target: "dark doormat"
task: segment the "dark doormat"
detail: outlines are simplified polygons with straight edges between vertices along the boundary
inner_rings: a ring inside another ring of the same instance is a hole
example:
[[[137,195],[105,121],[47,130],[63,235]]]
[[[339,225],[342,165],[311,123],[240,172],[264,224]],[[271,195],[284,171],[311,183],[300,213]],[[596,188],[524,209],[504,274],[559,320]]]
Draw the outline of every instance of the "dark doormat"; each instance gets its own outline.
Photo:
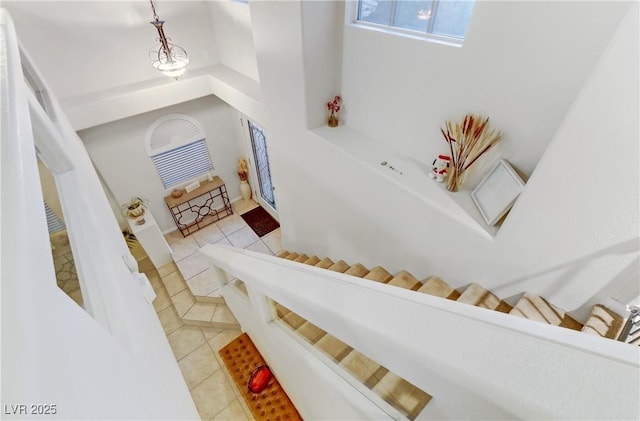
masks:
[[[258,207],[256,208],[241,215],[241,216],[259,237],[261,237],[280,227],[278,222],[262,207]]]

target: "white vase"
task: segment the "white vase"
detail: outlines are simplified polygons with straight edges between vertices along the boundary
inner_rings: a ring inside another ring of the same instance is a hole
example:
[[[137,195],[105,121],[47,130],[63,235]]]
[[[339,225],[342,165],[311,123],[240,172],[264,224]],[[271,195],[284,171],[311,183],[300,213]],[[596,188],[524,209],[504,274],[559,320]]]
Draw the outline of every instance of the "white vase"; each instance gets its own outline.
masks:
[[[246,180],[242,180],[240,186],[240,192],[242,197],[245,201],[250,199],[251,197],[251,188],[247,181]]]

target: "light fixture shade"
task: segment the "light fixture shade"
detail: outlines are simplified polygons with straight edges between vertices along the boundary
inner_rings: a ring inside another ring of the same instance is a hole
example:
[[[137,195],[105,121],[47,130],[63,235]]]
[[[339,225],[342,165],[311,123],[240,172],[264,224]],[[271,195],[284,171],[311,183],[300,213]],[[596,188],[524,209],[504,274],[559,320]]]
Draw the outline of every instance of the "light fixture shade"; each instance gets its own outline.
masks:
[[[160,71],[167,76],[172,77],[177,79],[185,72],[189,62],[186,51],[182,47],[169,43],[169,50],[165,51],[161,44],[150,51],[150,56],[153,61],[152,65],[156,69]]]
[[[156,69],[160,71],[167,76],[177,79],[185,72],[189,62],[186,51],[181,47],[175,44],[169,42],[169,38],[165,36],[163,28],[164,21],[160,20],[156,18],[156,20],[149,22],[155,26],[158,32],[158,39],[159,45],[150,50],[150,56],[153,61],[152,65]]]

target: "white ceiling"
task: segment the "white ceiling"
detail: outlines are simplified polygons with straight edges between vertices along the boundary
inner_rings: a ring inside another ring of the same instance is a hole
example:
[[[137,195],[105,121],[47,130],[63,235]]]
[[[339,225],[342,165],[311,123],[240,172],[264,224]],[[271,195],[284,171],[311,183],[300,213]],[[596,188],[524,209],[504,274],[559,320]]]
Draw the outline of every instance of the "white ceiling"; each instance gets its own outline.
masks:
[[[154,18],[148,1],[15,1],[3,1],[2,7],[8,10],[14,21],[21,42],[53,92],[61,99],[97,93],[162,77],[150,64],[149,51],[156,43],[157,32],[149,22]],[[212,28],[211,1],[156,1],[156,10],[160,18],[165,21],[165,34],[187,50],[191,61],[190,70],[215,65],[219,60]]]

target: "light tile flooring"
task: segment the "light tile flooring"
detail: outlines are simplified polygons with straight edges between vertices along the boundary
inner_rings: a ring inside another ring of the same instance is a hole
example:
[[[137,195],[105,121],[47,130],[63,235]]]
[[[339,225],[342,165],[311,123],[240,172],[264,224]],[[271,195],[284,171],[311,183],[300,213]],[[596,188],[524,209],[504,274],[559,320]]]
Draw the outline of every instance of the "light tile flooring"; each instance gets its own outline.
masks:
[[[62,230],[50,235],[50,240],[57,282],[58,286],[73,300],[81,307],[83,307],[83,300],[74,260],[66,230]]]
[[[217,351],[241,334],[241,330],[204,327],[184,325],[170,298],[170,293],[166,288],[173,288],[171,264],[156,270],[146,258],[139,262],[141,270],[145,271],[157,295],[154,305],[180,368],[202,420],[253,420],[251,413],[241,397],[240,393],[224,367]],[[256,206],[255,202],[243,203],[235,202],[233,214],[185,238],[177,231],[165,236],[174,251],[174,260],[191,289],[205,288],[194,295],[209,295],[216,292],[206,290],[211,287],[201,279],[207,279],[206,272],[209,268],[196,253],[199,248],[208,243],[229,244],[269,254],[275,254],[281,250],[280,228],[259,239],[239,215]]]
[[[215,284],[212,284],[209,264],[197,251],[206,244],[220,244],[229,245],[271,255],[277,254],[282,248],[281,231],[278,229],[260,238],[255,233],[239,215],[258,206],[253,200],[247,201],[241,200],[233,203],[234,214],[226,217],[186,237],[176,230],[166,235],[166,239],[173,251],[173,257],[179,270],[186,281],[192,293],[197,296],[214,298],[219,297]]]

